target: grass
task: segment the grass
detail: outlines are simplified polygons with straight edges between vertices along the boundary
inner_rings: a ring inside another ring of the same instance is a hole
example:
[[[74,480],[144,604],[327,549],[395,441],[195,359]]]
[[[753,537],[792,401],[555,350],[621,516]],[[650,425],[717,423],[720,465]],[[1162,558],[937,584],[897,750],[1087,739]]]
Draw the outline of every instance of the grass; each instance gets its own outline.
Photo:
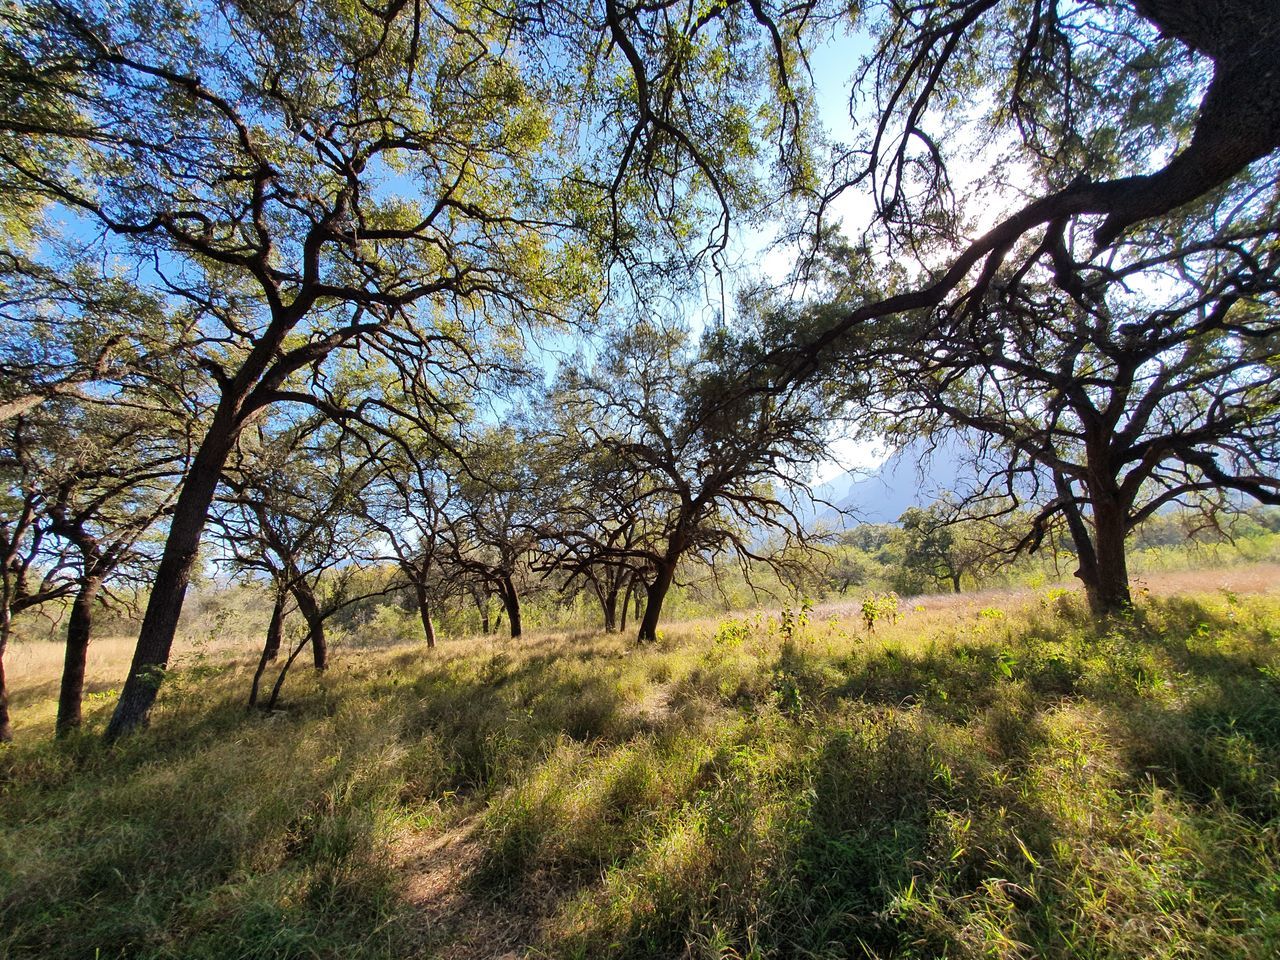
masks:
[[[0,752],[0,956],[11,957],[984,957],[1274,957],[1280,950],[1280,596],[1227,591],[1145,597],[1131,619],[1102,629],[1090,623],[1075,595],[1052,591],[905,603],[902,620],[866,632],[857,604],[816,610],[808,620],[758,614],[674,627],[652,648],[601,635],[540,635],[519,643],[445,642],[432,656],[412,646],[348,648],[328,675],[290,677],[286,710],[265,718],[242,710],[251,656],[228,646],[188,660],[164,689],[151,731],[106,751],[96,741],[111,699],[92,701],[86,733],[61,744],[42,736],[52,712],[43,675],[18,676],[19,743]]]

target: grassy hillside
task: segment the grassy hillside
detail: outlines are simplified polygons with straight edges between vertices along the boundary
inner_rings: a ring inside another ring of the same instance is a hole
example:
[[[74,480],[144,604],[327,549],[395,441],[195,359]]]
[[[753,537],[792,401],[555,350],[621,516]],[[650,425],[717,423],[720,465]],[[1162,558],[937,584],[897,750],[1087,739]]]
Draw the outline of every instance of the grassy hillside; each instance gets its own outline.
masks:
[[[0,752],[0,956],[13,957],[1024,957],[1274,957],[1280,949],[1280,597],[1257,571],[1219,590],[1215,573],[1193,579],[1205,593],[1145,597],[1132,619],[1100,631],[1065,591],[928,600],[867,627],[859,606],[768,613],[675,627],[653,648],[602,635],[536,635],[521,642],[449,641],[431,655],[414,646],[347,648],[323,678],[299,669],[286,688],[287,709],[266,717],[243,710],[251,653],[214,646],[190,655],[164,688],[152,730],[108,751],[96,740],[111,699],[101,694],[85,735],[58,745],[47,740],[53,692],[41,658],[30,655],[15,680],[19,743]],[[100,683],[117,666],[110,656],[97,662]]]

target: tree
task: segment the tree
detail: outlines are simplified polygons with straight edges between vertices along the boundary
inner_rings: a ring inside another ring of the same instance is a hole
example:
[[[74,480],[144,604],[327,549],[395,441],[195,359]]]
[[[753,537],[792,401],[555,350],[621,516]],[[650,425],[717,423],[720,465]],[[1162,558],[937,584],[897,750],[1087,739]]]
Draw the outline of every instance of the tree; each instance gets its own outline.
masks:
[[[158,390],[151,395],[117,395],[113,405],[73,403],[63,399],[46,403],[39,413],[45,459],[43,478],[48,530],[71,547],[76,564],[56,725],[57,736],[64,736],[80,726],[85,673],[94,613],[102,594],[121,583],[142,586],[153,565],[152,545],[143,540],[169,512],[191,451],[191,436],[198,423],[195,411],[182,410],[182,398]]]
[[[434,594],[439,592],[438,573],[444,560],[444,542],[449,530],[447,491],[429,450],[383,443],[377,454],[377,470],[364,485],[358,495],[363,517],[377,532],[413,595],[427,647],[431,650],[437,644],[433,616]]]
[[[873,187],[878,219],[858,244],[839,253],[847,281],[798,331],[777,332],[779,380],[825,374],[871,379],[886,423],[905,435],[953,428],[979,438],[979,454],[996,472],[979,496],[1001,511],[1032,502],[1042,509],[1023,546],[1033,548],[1060,522],[1076,544],[1082,579],[1099,614],[1128,604],[1124,537],[1143,518],[1173,502],[1274,498],[1274,425],[1268,420],[1274,389],[1276,181],[1280,126],[1264,105],[1280,81],[1273,2],[1224,3],[1212,23],[1178,0],[1070,7],[1044,0],[1000,27],[992,17],[1011,12],[1004,3],[976,1],[910,16],[895,8],[879,20],[878,45],[862,73],[878,112],[868,139],[851,158],[839,187]],[[985,182],[1002,181],[1003,190],[972,190],[968,211],[947,175],[948,145],[1000,139],[1005,162]],[[959,89],[995,105],[993,111],[952,115],[948,138],[928,133],[930,106]],[[975,240],[971,226],[979,202],[1009,210]],[[876,259],[886,247],[903,255],[892,269]]]
[[[104,231],[118,256],[134,258],[166,296],[194,304],[213,343],[199,362],[214,383],[218,401],[178,497],[128,679],[107,733],[112,739],[143,723],[155,696],[154,670],[166,662],[200,536],[224,465],[244,427],[272,403],[306,398],[305,379],[329,354],[359,345],[389,353],[406,351],[446,367],[469,355],[488,315],[533,322],[566,310],[587,272],[556,182],[545,183],[546,169],[562,146],[553,132],[561,92],[525,49],[520,67],[511,51],[521,24],[516,10],[488,9],[480,20],[440,7],[351,8],[315,3],[283,8],[258,3],[174,6],[157,18],[138,3],[107,11],[82,4],[34,4],[5,12],[6,51],[20,66],[7,77],[21,96],[61,95],[75,113],[28,121],[26,135],[86,151],[85,162],[54,168],[23,154],[0,157],[6,176]]]
[[[781,531],[791,538],[804,537],[803,527],[784,490],[803,488],[805,472],[823,452],[827,409],[821,391],[796,389],[776,398],[741,389],[741,381],[753,371],[754,353],[724,327],[711,330],[696,345],[677,327],[642,321],[610,335],[594,368],[584,371],[575,365],[562,371],[552,404],[569,409],[583,456],[598,448],[606,452],[618,480],[603,480],[635,495],[633,509],[646,519],[643,531],[629,541],[610,541],[590,526],[576,525],[564,534],[597,563],[633,567],[644,584],[647,602],[638,635],[641,641],[655,640],[662,606],[683,557],[732,554],[744,561],[771,561],[761,537],[765,531]]]
[[[274,688],[267,708],[274,706],[288,669],[302,648],[311,647],[315,669],[322,672],[329,665],[325,622],[338,612],[372,595],[355,589],[360,563],[374,532],[363,520],[357,494],[378,467],[364,451],[351,449],[342,430],[314,411],[294,421],[278,423],[275,431],[243,436],[225,473],[226,489],[218,504],[217,523],[230,564],[242,571],[268,574],[276,592],[275,610],[249,696],[250,707],[256,704],[259,682],[266,666],[278,653],[285,592],[292,596],[308,627],[302,640],[288,658]],[[386,593],[386,586],[373,592]]]
[[[911,347],[890,350],[893,371],[882,383],[883,408],[901,431],[962,430],[975,439],[991,478],[969,498],[995,513],[1034,503],[1037,511],[1021,547],[1034,550],[1055,522],[1066,526],[1079,558],[1079,575],[1096,613],[1109,614],[1129,604],[1125,538],[1143,521],[1173,504],[1210,510],[1253,502],[1280,503],[1280,370],[1275,348],[1280,339],[1280,262],[1269,194],[1258,221],[1244,220],[1221,232],[1195,220],[1180,234],[1136,232],[1119,245],[1110,263],[1080,272],[1070,294],[1049,278],[1025,279],[969,316],[927,320],[910,336],[900,329],[892,338]]]
[[[580,581],[586,584],[600,604],[605,631],[625,629],[628,607],[644,567],[639,550],[657,521],[648,512],[654,505],[647,477],[628,468],[627,462],[605,447],[583,448],[583,424],[572,424],[569,410],[548,411],[554,437],[550,445],[553,451],[542,460],[558,465],[553,477],[560,488],[547,499],[548,507],[539,526],[535,568],[544,574],[564,573],[563,591]]]
[[[957,593],[961,593],[963,576],[976,574],[984,561],[1001,550],[1001,543],[991,541],[996,529],[990,524],[985,530],[978,530],[979,520],[967,516],[959,503],[952,501],[940,501],[925,509],[911,507],[897,520],[901,529],[898,536],[904,570],[916,578],[924,578],[926,582],[947,584]]]
[[[448,522],[436,542],[446,563],[485,592],[497,595],[506,614],[512,639],[522,635],[521,598],[538,526],[547,474],[539,469],[541,461],[534,438],[518,433],[514,427],[495,427],[484,430],[461,447],[448,498]]]
[[[8,704],[3,658],[12,632],[13,618],[21,612],[70,595],[76,589],[72,573],[74,562],[67,545],[58,543],[51,535],[49,518],[44,509],[47,493],[42,481],[38,436],[26,416],[19,415],[4,424],[3,443],[0,447],[0,584],[0,742],[9,742],[13,736]]]

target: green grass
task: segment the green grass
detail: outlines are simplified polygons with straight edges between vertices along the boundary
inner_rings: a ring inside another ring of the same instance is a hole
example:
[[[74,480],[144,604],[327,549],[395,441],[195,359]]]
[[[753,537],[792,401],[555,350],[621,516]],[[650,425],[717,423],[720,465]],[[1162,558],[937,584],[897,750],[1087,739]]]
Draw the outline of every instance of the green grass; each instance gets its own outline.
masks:
[[[87,733],[63,744],[29,738],[0,752],[0,957],[473,957],[513,952],[538,957],[1260,957],[1280,953],[1280,600],[1225,595],[1145,601],[1128,621],[1098,630],[1074,598],[1055,591],[998,609],[957,606],[944,616],[915,612],[869,637],[850,619],[783,628],[775,618],[728,619],[717,629],[675,629],[655,648],[603,636],[538,637],[515,646],[446,644],[432,656],[412,648],[351,651],[326,677],[291,677],[287,711],[267,718],[242,710],[247,664],[192,667],[164,689],[152,730],[108,751],[96,739],[110,702],[92,703]],[[422,851],[442,841],[451,873]]]

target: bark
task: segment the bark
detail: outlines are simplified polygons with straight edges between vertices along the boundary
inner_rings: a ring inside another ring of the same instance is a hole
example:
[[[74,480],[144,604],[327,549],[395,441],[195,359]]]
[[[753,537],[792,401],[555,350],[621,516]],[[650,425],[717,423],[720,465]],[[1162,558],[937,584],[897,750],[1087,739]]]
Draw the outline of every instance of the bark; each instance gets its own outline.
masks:
[[[312,646],[314,668],[318,671],[324,671],[327,667],[327,643],[324,630],[324,617],[310,587],[302,583],[296,583],[290,588],[308,627],[307,639]]]
[[[1127,531],[1125,511],[1116,504],[1095,501],[1093,519],[1093,550],[1095,561],[1092,578],[1085,583],[1091,609],[1095,616],[1102,618],[1122,612],[1131,606],[1131,596],[1129,591],[1125,542]]]
[[[958,594],[962,592],[961,579],[961,573],[952,573],[950,576],[954,592]]]
[[[415,590],[418,609],[423,627],[427,647],[432,650],[436,645],[436,639],[431,614],[430,604],[425,587],[420,584],[415,584]]]
[[[82,722],[82,706],[88,649],[91,637],[93,611],[102,582],[102,577],[88,576],[81,581],[70,611],[55,730],[56,738],[64,737],[80,727]]]
[[[518,592],[510,575],[504,575],[500,581],[499,593],[510,624],[510,635],[513,639],[521,636],[522,632],[521,615]]]
[[[655,642],[657,638],[657,628],[664,600],[674,579],[675,562],[670,560],[658,567],[653,582],[646,587],[646,604],[638,635],[639,642]]]
[[[627,623],[628,612],[630,605],[635,582],[635,576],[633,573],[628,579],[627,585],[621,601],[621,605],[619,629],[620,632],[625,632]]]
[[[617,584],[607,589],[597,586],[596,592],[602,608],[605,632],[615,632],[617,628],[617,611],[619,595]]]
[[[13,737],[8,704],[6,679],[4,669],[4,657],[11,629],[11,613],[6,603],[0,613],[0,744],[12,741]]]
[[[115,710],[106,730],[106,741],[112,742],[146,724],[157,694],[161,676],[168,661],[191,572],[196,559],[201,537],[222,470],[237,432],[228,413],[221,410],[201,444],[175,504],[168,537],[154,580],[131,666]]]
[[[277,589],[272,612],[264,644],[263,657],[266,662],[274,662],[278,656],[281,643],[286,604],[288,595],[287,590],[282,587]]]
[[[286,588],[278,587],[271,617],[262,652],[252,682],[247,705],[250,709],[257,705],[261,679],[268,664],[277,660],[282,637],[284,617],[288,594]]]

